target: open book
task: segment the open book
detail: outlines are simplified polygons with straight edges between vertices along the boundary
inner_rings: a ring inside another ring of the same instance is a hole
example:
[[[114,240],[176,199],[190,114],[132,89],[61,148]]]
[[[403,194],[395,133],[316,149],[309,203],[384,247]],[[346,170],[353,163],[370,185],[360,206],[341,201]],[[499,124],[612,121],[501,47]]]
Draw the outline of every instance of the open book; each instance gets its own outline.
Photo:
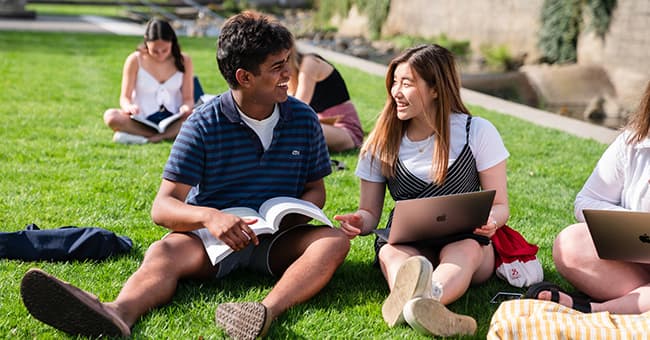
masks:
[[[220,210],[223,212],[235,215],[245,220],[252,220],[257,219],[256,223],[249,225],[256,235],[265,234],[272,234],[278,231],[283,217],[289,214],[300,214],[319,221],[332,227],[332,223],[320,208],[310,202],[295,198],[282,196],[269,199],[260,206],[259,212],[247,207],[235,207]],[[194,231],[201,239],[206,246],[206,250],[213,265],[218,263],[233,251],[230,247],[210,234],[207,228],[203,228]]]
[[[151,114],[145,114],[141,113],[136,115],[131,115],[131,119],[157,131],[158,133],[162,133],[166,130],[168,126],[182,117],[182,113],[172,113],[162,106],[160,110]]]

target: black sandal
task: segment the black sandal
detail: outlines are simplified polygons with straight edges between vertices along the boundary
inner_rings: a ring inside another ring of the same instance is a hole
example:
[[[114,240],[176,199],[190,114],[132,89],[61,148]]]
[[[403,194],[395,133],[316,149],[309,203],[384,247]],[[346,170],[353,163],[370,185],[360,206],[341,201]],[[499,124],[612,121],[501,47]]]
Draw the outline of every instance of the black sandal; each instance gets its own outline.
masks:
[[[569,293],[564,291],[556,284],[544,281],[530,286],[524,295],[525,298],[538,299],[539,292],[546,291],[551,291],[551,301],[559,304],[559,293],[561,292],[567,295],[572,298],[573,304],[571,307],[576,310],[585,313],[591,313],[591,302],[589,298]]]
[[[346,164],[342,161],[331,159],[330,158],[330,162],[333,170],[345,170],[347,169]]]

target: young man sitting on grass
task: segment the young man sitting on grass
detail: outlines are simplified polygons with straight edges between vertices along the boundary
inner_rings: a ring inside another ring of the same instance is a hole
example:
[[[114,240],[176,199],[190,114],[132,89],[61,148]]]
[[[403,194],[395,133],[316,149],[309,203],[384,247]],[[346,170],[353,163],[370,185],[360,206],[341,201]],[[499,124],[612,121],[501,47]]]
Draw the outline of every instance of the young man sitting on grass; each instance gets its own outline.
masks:
[[[292,35],[285,27],[259,14],[245,12],[229,19],[222,28],[217,51],[218,66],[231,89],[196,109],[184,124],[173,146],[163,173],[163,180],[152,207],[153,222],[172,230],[170,234],[150,246],[139,269],[129,278],[114,302],[100,303],[97,298],[38,269],[32,269],[25,274],[21,286],[22,301],[35,318],[70,334],[129,336],[132,325],[150,309],[170,302],[181,279],[215,277],[221,279],[237,268],[248,268],[280,278],[262,302],[222,303],[216,309],[216,321],[231,338],[250,339],[266,334],[272,320],[291,307],[310,299],[326,285],[349,251],[349,239],[338,229],[319,226],[297,226],[306,219],[295,218],[276,234],[255,236],[247,221],[219,210],[234,206],[248,206],[256,210],[263,201],[276,196],[298,197],[322,207],[325,201],[324,177],[331,172],[328,152],[317,117],[309,106],[287,95],[287,85],[290,76],[288,63],[294,41]],[[210,261],[203,242],[195,232],[205,227],[212,236],[224,242],[235,251],[216,265]]]

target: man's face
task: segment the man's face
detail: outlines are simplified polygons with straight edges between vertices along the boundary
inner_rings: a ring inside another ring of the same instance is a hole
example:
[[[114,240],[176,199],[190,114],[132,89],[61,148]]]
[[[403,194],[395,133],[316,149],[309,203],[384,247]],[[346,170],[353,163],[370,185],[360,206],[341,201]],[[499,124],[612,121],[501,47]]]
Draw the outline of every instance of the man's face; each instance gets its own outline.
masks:
[[[256,101],[261,104],[273,104],[283,102],[287,99],[288,82],[290,78],[289,58],[291,54],[290,50],[285,50],[275,54],[269,55],[263,63],[259,67],[259,74],[253,76],[254,80],[252,89],[255,94]]]

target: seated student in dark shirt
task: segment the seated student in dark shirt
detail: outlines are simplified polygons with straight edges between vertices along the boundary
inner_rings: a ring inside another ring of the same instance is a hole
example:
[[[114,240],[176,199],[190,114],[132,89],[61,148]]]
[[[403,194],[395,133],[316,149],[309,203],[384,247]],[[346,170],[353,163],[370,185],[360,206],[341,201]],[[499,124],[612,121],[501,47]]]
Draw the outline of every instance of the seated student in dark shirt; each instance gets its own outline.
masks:
[[[345,82],[335,67],[320,56],[313,54],[303,54],[295,50],[291,62],[291,79],[289,83],[289,94],[309,104],[317,113],[319,117],[328,148],[332,151],[339,152],[359,147],[363,139],[363,132],[357,111],[350,98]]]
[[[218,43],[217,57],[219,68],[231,89],[196,109],[184,123],[173,145],[151,213],[154,221],[172,232],[150,246],[139,269],[129,278],[114,302],[100,303],[97,298],[38,269],[28,270],[21,283],[21,293],[26,307],[35,318],[70,334],[128,336],[134,323],[149,310],[170,302],[181,279],[214,278],[221,279],[240,266],[279,278],[275,286],[261,302],[221,303],[216,310],[216,322],[232,338],[253,339],[266,333],[272,321],[289,308],[310,299],[326,285],[349,251],[349,240],[339,229],[322,226],[298,224],[307,221],[295,218],[276,234],[257,236],[248,225],[254,223],[222,211],[231,206],[246,206],[256,210],[263,201],[276,196],[289,196],[303,199],[322,207],[325,202],[324,177],[331,173],[327,148],[314,112],[309,106],[287,95],[289,76],[288,62],[294,43],[292,35],[285,27],[259,14],[245,12],[228,19],[222,28]],[[214,265],[209,258],[204,243],[195,233],[204,228],[235,251]]]

